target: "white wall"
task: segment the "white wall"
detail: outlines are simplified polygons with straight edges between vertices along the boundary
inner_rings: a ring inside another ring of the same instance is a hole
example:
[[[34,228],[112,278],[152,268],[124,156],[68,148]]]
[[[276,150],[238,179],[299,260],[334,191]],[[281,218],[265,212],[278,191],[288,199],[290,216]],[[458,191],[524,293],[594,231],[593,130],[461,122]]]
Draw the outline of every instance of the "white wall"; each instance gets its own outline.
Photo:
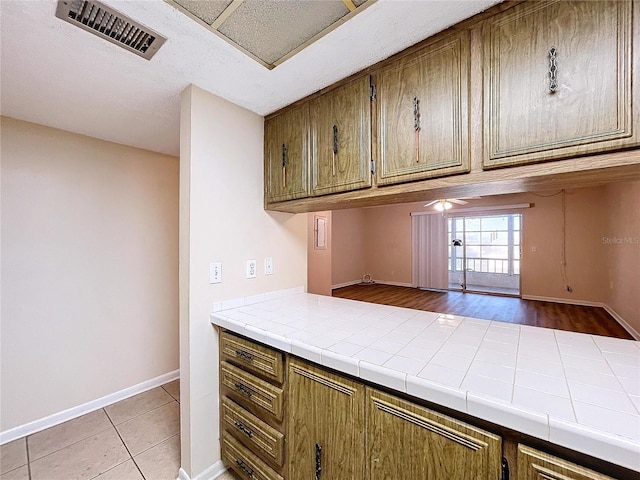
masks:
[[[180,323],[182,468],[192,479],[220,459],[218,426],[219,422],[218,354],[217,333],[210,323],[210,313],[215,302],[306,285],[307,216],[265,212],[263,208],[263,118],[191,85],[183,94],[181,129],[180,188]],[[213,260],[222,262],[222,284],[208,284],[209,264]],[[245,279],[246,259],[256,259],[258,263],[258,278]],[[266,256],[273,257],[273,275],[264,276],[263,261]]]
[[[119,391],[178,369],[178,158],[124,146],[4,117],[1,121],[1,236],[1,393],[0,430],[5,431]]]

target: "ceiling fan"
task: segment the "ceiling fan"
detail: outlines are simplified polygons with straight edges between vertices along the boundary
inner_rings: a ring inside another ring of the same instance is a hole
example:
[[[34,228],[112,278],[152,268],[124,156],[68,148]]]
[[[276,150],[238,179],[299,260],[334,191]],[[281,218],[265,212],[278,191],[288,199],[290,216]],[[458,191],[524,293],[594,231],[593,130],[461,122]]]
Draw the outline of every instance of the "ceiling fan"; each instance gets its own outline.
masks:
[[[458,199],[453,198],[447,199],[440,199],[429,202],[423,207],[428,207],[433,205],[435,209],[439,211],[443,211],[451,209],[454,203],[460,205],[464,205],[468,203],[465,199],[479,199],[482,197],[465,197]]]

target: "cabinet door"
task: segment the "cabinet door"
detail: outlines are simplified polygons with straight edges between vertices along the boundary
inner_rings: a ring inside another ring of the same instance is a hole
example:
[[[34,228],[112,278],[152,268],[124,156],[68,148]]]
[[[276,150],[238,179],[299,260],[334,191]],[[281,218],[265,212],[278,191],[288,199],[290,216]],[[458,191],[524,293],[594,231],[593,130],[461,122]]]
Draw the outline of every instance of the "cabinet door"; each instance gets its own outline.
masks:
[[[377,183],[382,185],[452,174],[468,172],[470,167],[469,136],[469,87],[470,39],[468,31],[464,31],[432,44],[413,54],[393,62],[375,74],[377,92],[378,138],[378,166]]]
[[[265,194],[267,203],[307,197],[309,193],[308,170],[309,149],[308,140],[308,105],[304,104],[284,112],[265,121]]]
[[[364,458],[364,386],[319,368],[294,359],[289,364],[289,420],[287,436],[289,465],[289,479],[338,480],[363,480]]]
[[[522,445],[518,445],[517,468],[518,473],[517,480],[614,480],[613,478],[593,471],[569,462]]]
[[[640,126],[632,116],[632,1],[560,1],[526,2],[490,19],[484,27],[484,110],[485,153],[483,163],[485,168],[523,164],[609,150],[638,144],[638,136],[631,133]]]
[[[367,387],[367,440],[368,480],[415,480],[419,479],[440,480],[495,480],[500,478],[501,455],[502,443],[500,437],[390,395]]]
[[[368,75],[315,98],[310,104],[312,148],[312,196],[347,191],[371,186],[370,147],[371,143],[370,98],[370,80]]]

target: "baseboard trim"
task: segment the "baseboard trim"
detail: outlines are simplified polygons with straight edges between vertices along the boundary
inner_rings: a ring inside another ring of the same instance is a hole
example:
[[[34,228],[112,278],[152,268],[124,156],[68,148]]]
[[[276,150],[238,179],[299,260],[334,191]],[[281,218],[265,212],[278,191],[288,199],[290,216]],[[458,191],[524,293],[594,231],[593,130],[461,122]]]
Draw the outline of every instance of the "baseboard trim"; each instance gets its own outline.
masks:
[[[362,283],[362,279],[357,279],[359,280],[355,280],[341,283],[340,284],[332,285],[331,290],[337,289]]]
[[[71,408],[5,431],[0,432],[0,446],[14,440],[43,430],[60,424],[112,404],[179,378],[179,370],[175,370],[133,386],[80,405]]]
[[[397,282],[380,280],[376,280],[371,283],[386,285],[405,287],[413,287],[413,283]],[[356,280],[337,284],[331,286],[332,290],[363,283],[361,279]]]
[[[611,307],[607,304],[603,304],[603,308],[627,331],[635,340],[640,341],[640,333],[637,331],[630,325]]]
[[[178,476],[176,480],[213,480],[219,477],[227,471],[227,470],[222,461],[220,460],[209,467],[192,479],[182,468],[179,469]]]
[[[566,299],[560,298],[538,296],[526,295],[522,295],[522,300],[528,300],[541,301],[553,303],[568,304],[581,306],[604,307],[604,304],[601,302],[596,302],[581,300]]]
[[[564,299],[549,297],[523,295],[521,299],[526,300],[544,301],[554,303],[570,304],[584,306],[590,306],[604,308],[635,340],[640,341],[640,333],[634,329],[631,325],[611,307],[607,304],[603,302],[579,301],[581,300],[576,301],[568,299]]]

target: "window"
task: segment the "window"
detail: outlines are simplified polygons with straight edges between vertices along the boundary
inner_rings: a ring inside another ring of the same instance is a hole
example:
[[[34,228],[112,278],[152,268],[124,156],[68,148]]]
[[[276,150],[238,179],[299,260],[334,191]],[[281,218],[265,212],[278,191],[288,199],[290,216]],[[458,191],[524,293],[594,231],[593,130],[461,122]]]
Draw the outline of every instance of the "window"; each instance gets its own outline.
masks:
[[[508,214],[506,215],[465,217],[452,217],[448,219],[448,234],[449,272],[459,272],[463,271],[464,253],[466,253],[466,271],[471,272],[512,275],[520,275],[520,267],[521,214]],[[453,240],[460,240],[462,245],[466,244],[466,252],[462,252],[464,247],[453,247]]]

